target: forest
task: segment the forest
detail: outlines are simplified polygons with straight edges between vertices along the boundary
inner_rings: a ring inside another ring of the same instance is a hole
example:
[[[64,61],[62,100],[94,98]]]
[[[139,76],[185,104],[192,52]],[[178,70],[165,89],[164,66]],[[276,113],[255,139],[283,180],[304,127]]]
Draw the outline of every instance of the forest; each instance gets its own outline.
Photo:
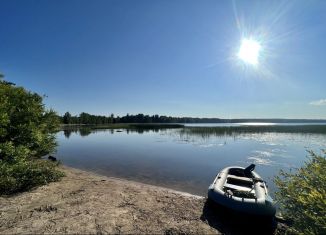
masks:
[[[84,112],[74,116],[69,113],[71,112],[66,112],[63,116],[59,117],[61,119],[61,123],[66,124],[86,124],[97,125],[121,123],[232,123],[255,122],[260,122],[283,123],[326,123],[326,120],[320,119],[264,119],[260,118],[252,119],[233,119],[211,118],[185,117],[176,117],[161,115],[145,115],[141,113],[136,115],[132,115],[128,114],[122,117],[111,114],[110,116],[98,115],[94,115]]]
[[[127,114],[127,115],[121,117],[111,114],[110,116],[94,115],[83,112],[76,116],[72,116],[68,111],[61,118],[62,124],[95,124],[100,125],[104,124],[125,123],[219,123],[224,121],[218,118],[203,118],[181,117],[177,117],[154,115],[146,115],[142,114],[132,115]]]

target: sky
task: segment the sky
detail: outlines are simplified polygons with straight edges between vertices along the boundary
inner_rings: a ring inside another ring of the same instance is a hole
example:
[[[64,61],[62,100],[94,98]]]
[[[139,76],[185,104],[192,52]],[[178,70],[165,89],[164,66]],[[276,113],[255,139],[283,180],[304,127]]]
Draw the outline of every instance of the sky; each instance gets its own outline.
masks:
[[[179,116],[234,118],[326,118],[326,1],[320,0],[271,1],[217,0],[212,1],[170,0],[49,0],[45,1],[25,0],[0,0],[0,72],[5,75],[5,79],[38,93],[47,96],[44,101],[47,107],[56,110],[60,115],[68,111],[74,115],[84,112],[105,115],[123,115],[140,113]],[[255,40],[261,47],[258,65],[252,65],[240,60],[238,54],[242,42],[245,38]]]

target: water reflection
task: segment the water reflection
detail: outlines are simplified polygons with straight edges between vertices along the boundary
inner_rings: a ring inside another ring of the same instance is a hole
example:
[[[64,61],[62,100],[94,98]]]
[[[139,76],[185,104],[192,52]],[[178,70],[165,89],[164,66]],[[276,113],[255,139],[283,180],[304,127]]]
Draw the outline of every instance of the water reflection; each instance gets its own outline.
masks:
[[[117,129],[94,129],[90,127],[68,127],[70,128],[65,128],[63,131],[65,138],[69,139],[71,135],[71,134],[75,134],[79,135],[83,137],[87,136],[91,134],[95,134],[99,132],[104,132],[102,131],[108,132],[111,134],[123,132],[126,132],[127,134],[132,133],[142,134],[144,133],[151,132],[158,133],[162,130],[166,130],[164,129],[157,128],[151,129],[133,128],[129,129],[129,128],[121,130],[121,129],[115,130]]]
[[[65,137],[68,139],[69,139],[72,133],[77,134],[83,137],[87,136],[93,132],[95,131],[90,128],[84,127],[85,128],[75,127],[71,126],[73,127],[68,127],[64,128],[63,132]]]
[[[68,140],[69,138],[70,137],[72,132],[74,131],[71,130],[63,130],[64,135]]]

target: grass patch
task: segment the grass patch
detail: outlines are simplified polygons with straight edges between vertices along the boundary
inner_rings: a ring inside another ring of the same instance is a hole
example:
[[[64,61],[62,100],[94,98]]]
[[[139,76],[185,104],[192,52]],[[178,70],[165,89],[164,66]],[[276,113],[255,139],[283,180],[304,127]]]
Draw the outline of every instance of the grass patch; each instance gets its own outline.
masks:
[[[192,134],[204,136],[214,135],[218,136],[225,135],[232,135],[246,133],[264,133],[268,132],[275,133],[294,133],[317,134],[326,134],[326,125],[277,125],[273,126],[239,126],[217,127],[186,127],[181,130],[181,134]]]

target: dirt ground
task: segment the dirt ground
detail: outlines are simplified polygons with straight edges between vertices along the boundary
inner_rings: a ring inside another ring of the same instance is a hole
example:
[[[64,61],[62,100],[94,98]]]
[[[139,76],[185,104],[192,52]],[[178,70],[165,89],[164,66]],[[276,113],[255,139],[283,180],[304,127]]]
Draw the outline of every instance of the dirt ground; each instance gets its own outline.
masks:
[[[82,233],[103,234],[145,234],[234,234],[255,233],[252,229],[244,224],[244,228],[226,220],[212,208],[205,198],[167,189],[119,179],[96,175],[91,173],[66,167],[61,167],[67,175],[61,181],[37,188],[31,191],[8,197],[0,197],[0,234],[33,234],[37,233],[60,234]]]

